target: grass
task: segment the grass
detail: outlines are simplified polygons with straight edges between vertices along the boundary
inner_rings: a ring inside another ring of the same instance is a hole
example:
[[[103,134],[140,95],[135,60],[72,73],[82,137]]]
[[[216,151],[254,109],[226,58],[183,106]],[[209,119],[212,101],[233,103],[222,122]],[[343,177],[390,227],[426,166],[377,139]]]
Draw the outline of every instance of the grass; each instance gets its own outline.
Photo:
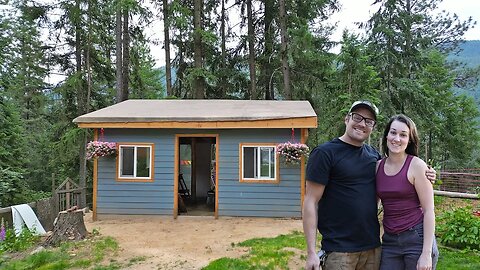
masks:
[[[93,236],[86,240],[78,242],[67,242],[56,248],[44,250],[32,255],[28,255],[32,249],[15,253],[0,253],[0,269],[11,270],[15,269],[34,270],[86,269],[101,270],[114,270],[132,266],[148,259],[144,256],[133,257],[128,262],[119,262],[114,259],[119,248],[117,243],[112,237],[100,237],[94,229]],[[303,232],[294,232],[286,235],[280,235],[274,238],[255,238],[236,244],[232,242],[232,248],[238,247],[248,250],[246,254],[238,258],[231,258],[225,257],[213,261],[202,269],[207,270],[242,270],[299,269],[305,261],[305,253],[306,247]],[[480,269],[480,251],[454,249],[440,245],[440,258],[437,266],[437,270],[455,270]],[[480,200],[474,201],[441,197],[435,196],[435,207],[437,214],[453,209],[471,205],[477,210],[480,206]],[[296,266],[292,266],[292,262],[296,262]]]
[[[106,258],[114,257],[118,248],[117,242],[112,237],[94,237],[83,241],[62,243],[61,247],[45,249],[31,255],[24,255],[29,253],[29,250],[25,253],[11,253],[7,254],[8,258],[4,261],[0,261],[0,268],[7,270],[15,270],[19,269],[28,270],[49,270],[72,269],[82,269],[109,270],[120,269],[122,265],[117,262],[112,260],[106,262]]]
[[[295,253],[293,250],[297,250],[301,252],[306,249],[303,233],[299,232],[295,232],[285,235],[281,235],[274,238],[256,238],[244,241],[236,245],[236,246],[249,248],[249,253],[239,258],[221,258],[212,262],[203,269],[207,270],[234,269],[232,270],[255,269],[261,270],[274,269],[289,269],[288,265]]]
[[[434,199],[435,207],[435,211],[437,215],[437,216],[442,213],[452,210],[465,207],[467,206],[471,206],[475,209],[479,209],[480,207],[480,200],[475,200],[456,198],[452,198],[440,196],[435,196]]]
[[[239,243],[237,246],[244,247],[249,247],[249,253],[239,258],[221,258],[213,261],[203,269],[208,270],[230,269],[237,270],[264,269],[289,269],[288,264],[289,260],[296,259],[301,260],[302,264],[306,259],[304,253],[306,248],[303,233],[295,232],[294,233],[273,238],[256,238]],[[480,251],[460,250],[440,246],[440,256],[437,268],[439,270],[455,270],[480,269]],[[480,206],[480,201],[476,201],[435,196],[435,206],[437,214],[454,209],[471,205],[477,208]],[[301,255],[297,258],[293,258],[294,254],[291,249],[299,249]]]
[[[239,270],[268,269],[289,269],[288,264],[295,252],[290,251],[292,248],[297,249],[303,254],[305,249],[304,238],[302,232],[296,232],[286,235],[281,235],[274,238],[256,238],[239,243],[237,246],[250,248],[249,253],[239,258],[221,258],[211,262],[210,264],[203,268],[203,270],[220,270],[224,269]],[[440,245],[440,258],[437,266],[437,270],[463,270],[480,269],[480,252],[476,251],[463,250],[459,250],[446,247]],[[306,259],[304,255],[300,255],[298,258],[303,263]]]
[[[463,270],[480,269],[480,252],[453,249],[441,246],[439,250],[440,251],[440,255],[437,267],[437,270]]]

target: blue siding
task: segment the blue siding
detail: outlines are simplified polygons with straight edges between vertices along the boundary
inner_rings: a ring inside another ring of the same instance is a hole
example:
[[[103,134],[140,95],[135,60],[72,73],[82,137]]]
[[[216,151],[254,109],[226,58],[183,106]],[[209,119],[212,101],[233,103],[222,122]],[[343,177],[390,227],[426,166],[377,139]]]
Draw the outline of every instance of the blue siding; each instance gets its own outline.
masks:
[[[226,216],[285,217],[301,217],[300,165],[286,167],[281,165],[279,183],[251,183],[239,182],[239,143],[278,143],[291,140],[291,129],[283,129],[197,130],[169,129],[106,129],[102,139],[106,141],[123,142],[153,143],[155,147],[155,173],[153,182],[121,182],[115,181],[115,158],[100,158],[98,165],[97,214],[165,214],[170,216],[173,212],[174,152],[175,134],[219,134],[219,163],[219,183],[218,190],[219,204],[218,214]],[[300,141],[299,128],[294,136]]]
[[[116,163],[115,159],[109,158],[100,158],[98,165],[97,206],[97,214],[162,214],[171,215],[173,212],[173,199],[174,167],[173,158],[175,137],[172,131],[148,129],[105,129],[103,140],[115,142],[148,143],[154,143],[154,175],[153,182],[120,182],[115,180],[116,174]]]
[[[270,184],[239,182],[239,147],[240,143],[279,143],[291,140],[291,129],[243,129],[241,130],[224,130],[219,132],[220,136],[219,151],[219,185],[218,189],[219,193],[219,215],[236,216],[284,217],[301,217],[301,211],[300,165],[293,167],[286,167],[280,164],[280,183]],[[300,139],[299,128],[295,134],[298,141]]]

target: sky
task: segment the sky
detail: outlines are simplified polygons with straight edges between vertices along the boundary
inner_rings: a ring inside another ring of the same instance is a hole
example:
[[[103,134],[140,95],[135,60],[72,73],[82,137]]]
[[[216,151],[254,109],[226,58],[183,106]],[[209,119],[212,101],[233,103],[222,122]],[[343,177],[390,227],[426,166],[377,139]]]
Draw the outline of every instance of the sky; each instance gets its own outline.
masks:
[[[337,21],[338,25],[337,31],[332,35],[332,40],[336,41],[340,41],[343,30],[346,28],[355,33],[361,33],[357,26],[353,23],[367,21],[372,14],[376,11],[377,7],[370,4],[375,0],[339,0],[342,6],[341,11],[333,15],[329,21],[333,23]],[[480,40],[480,0],[443,0],[438,9],[439,10],[445,10],[451,13],[456,13],[462,21],[471,16],[477,22],[477,26],[466,33],[464,37],[468,40]],[[162,44],[151,47],[152,53],[156,61],[156,67],[165,66],[164,51],[162,47],[164,45]],[[160,21],[159,23],[152,26],[152,28],[156,34],[163,35],[163,26]],[[171,56],[173,58],[174,51],[172,51]],[[340,50],[337,48],[333,50]],[[163,37],[157,37],[160,39]]]
[[[356,27],[355,22],[366,22],[372,14],[378,9],[378,6],[371,6],[372,0],[339,0],[342,6],[342,10],[334,15],[331,20],[333,21],[337,21],[339,27],[333,37],[334,40],[340,40],[342,33],[345,28],[355,31]],[[439,5],[438,10],[444,10],[450,13],[456,13],[462,21],[471,16],[478,24],[480,24],[480,0],[443,0],[443,2]],[[476,28],[471,29],[466,33],[465,38],[468,40],[480,40],[480,25],[474,27]],[[358,30],[356,30],[359,34]]]

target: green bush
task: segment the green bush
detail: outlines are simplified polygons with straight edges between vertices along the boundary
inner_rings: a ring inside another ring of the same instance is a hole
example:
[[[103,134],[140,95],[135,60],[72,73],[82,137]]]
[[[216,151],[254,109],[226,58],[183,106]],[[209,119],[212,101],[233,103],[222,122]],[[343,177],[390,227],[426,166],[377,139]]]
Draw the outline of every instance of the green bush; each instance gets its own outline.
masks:
[[[33,246],[39,241],[40,237],[36,235],[26,228],[25,227],[17,237],[13,229],[6,229],[5,239],[2,241],[0,241],[0,253],[5,252],[13,252],[22,251],[27,249]]]
[[[23,175],[21,172],[15,171],[9,168],[0,168],[0,207],[4,207],[16,204],[21,203],[21,196],[20,196],[25,188]]]
[[[43,191],[37,191],[30,189],[24,179],[23,172],[15,171],[9,168],[0,169],[0,208],[12,205],[27,203],[50,197],[52,193]]]
[[[469,248],[476,250],[480,250],[480,217],[473,215],[472,207],[466,207],[446,212],[438,217],[438,221],[437,232],[442,243],[448,246],[461,249]]]

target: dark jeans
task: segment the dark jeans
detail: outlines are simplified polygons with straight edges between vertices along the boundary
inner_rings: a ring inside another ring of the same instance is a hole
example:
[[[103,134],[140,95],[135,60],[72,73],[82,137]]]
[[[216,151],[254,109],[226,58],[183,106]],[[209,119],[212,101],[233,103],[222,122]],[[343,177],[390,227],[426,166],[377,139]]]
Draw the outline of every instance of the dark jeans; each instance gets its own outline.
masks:
[[[385,232],[382,238],[382,249],[380,266],[380,270],[416,270],[417,262],[422,252],[423,244],[423,222],[406,231],[398,234],[390,234]],[[436,268],[439,253],[435,239],[434,238],[432,250],[432,269]]]

